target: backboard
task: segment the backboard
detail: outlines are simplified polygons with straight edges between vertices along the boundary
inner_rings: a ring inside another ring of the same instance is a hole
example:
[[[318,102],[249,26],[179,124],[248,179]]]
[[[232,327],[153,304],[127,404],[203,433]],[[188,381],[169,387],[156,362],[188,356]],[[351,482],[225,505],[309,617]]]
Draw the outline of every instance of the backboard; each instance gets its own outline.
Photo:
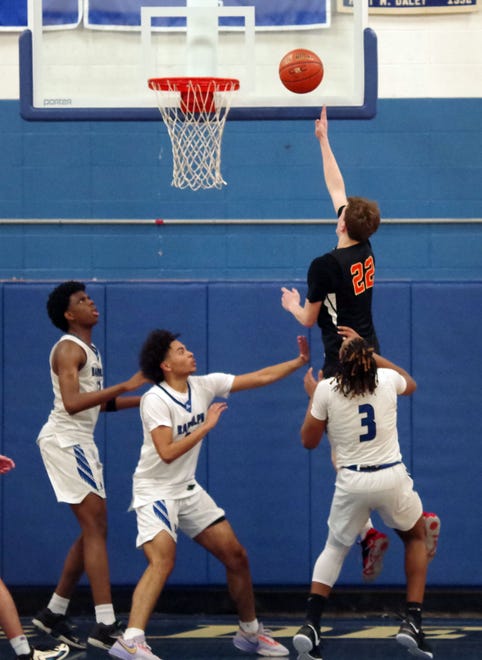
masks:
[[[146,82],[151,77],[188,76],[219,76],[239,79],[241,88],[234,96],[228,120],[273,119],[306,119],[318,117],[321,105],[327,105],[333,118],[372,118],[376,113],[377,89],[377,46],[375,33],[368,27],[368,0],[354,0],[352,13],[338,13],[328,0],[172,0],[29,0],[28,29],[20,37],[20,96],[22,117],[29,120],[160,120],[155,94]],[[296,94],[285,89],[279,79],[278,68],[281,58],[293,48],[307,48],[317,53],[323,62],[325,73],[319,88],[307,94]],[[63,4],[68,15],[64,27],[59,19]],[[78,23],[72,20],[73,7],[78,11]],[[52,24],[53,4],[56,20]]]

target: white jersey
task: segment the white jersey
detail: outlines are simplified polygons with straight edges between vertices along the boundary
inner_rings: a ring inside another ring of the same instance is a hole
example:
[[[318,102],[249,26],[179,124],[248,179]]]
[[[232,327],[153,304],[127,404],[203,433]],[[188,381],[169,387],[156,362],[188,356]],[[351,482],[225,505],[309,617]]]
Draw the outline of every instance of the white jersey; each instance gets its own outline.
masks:
[[[188,381],[188,392],[184,394],[172,389],[164,381],[151,387],[141,398],[140,411],[143,429],[143,444],[133,480],[133,492],[132,509],[160,499],[178,499],[187,497],[201,488],[195,480],[196,469],[202,441],[171,463],[165,463],[159,455],[152,440],[151,433],[157,427],[164,426],[172,428],[173,441],[175,442],[187,436],[205,421],[209,406],[216,397],[228,398],[235,376],[221,373],[214,373],[202,376],[189,376]]]
[[[93,344],[89,345],[74,335],[67,334],[62,336],[52,349],[49,356],[50,372],[54,396],[54,404],[48,420],[41,430],[38,439],[47,436],[54,436],[61,447],[67,447],[78,444],[92,443],[94,431],[100,409],[100,405],[70,415],[65,409],[60,391],[58,376],[54,372],[52,366],[53,354],[60,342],[68,340],[77,344],[85,351],[86,361],[83,367],[78,371],[80,392],[89,392],[101,390],[103,386],[103,370],[101,356]]]
[[[406,380],[397,372],[391,369],[378,368],[378,383],[374,393],[350,398],[335,390],[336,382],[335,378],[324,379],[317,385],[312,404],[311,413],[316,419],[327,420],[326,430],[330,443],[336,454],[336,468],[351,465],[379,465],[401,460],[397,428],[397,395],[402,394],[407,386]]]

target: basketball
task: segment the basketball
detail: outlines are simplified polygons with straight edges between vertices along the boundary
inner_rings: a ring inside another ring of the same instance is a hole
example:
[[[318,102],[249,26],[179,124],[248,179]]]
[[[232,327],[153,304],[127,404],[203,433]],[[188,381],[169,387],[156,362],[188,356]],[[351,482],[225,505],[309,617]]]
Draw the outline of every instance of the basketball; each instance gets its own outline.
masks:
[[[315,52],[305,49],[294,49],[286,54],[281,60],[279,66],[279,77],[284,86],[289,90],[295,93],[302,94],[310,92],[317,88],[323,78],[324,72],[323,63]]]

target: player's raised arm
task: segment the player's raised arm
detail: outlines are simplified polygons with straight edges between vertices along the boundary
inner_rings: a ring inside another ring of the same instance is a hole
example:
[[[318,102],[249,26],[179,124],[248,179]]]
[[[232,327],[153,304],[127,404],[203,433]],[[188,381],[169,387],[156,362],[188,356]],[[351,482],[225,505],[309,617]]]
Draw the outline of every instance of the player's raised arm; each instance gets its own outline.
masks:
[[[335,210],[337,213],[340,207],[347,204],[347,200],[344,182],[343,178],[330,144],[328,136],[328,123],[326,106],[323,106],[319,119],[315,120],[315,134],[320,144],[325,182]]]
[[[291,360],[266,367],[257,371],[235,376],[230,392],[233,392],[260,387],[273,383],[286,377],[307,363],[310,358],[310,353],[307,338],[300,335],[297,339],[299,350],[299,355],[295,358]]]

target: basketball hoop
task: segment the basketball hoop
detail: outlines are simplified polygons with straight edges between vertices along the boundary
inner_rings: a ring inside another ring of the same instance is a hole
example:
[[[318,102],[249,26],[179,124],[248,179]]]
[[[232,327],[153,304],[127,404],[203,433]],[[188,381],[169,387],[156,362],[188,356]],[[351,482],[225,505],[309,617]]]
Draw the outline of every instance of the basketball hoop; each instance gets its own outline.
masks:
[[[149,87],[155,91],[160,112],[165,123],[171,140],[173,159],[173,171],[172,186],[179,188],[190,188],[194,190],[215,188],[220,189],[226,184],[221,174],[221,141],[226,120],[231,104],[233,92],[239,89],[239,80],[224,78],[191,77],[193,78],[152,78],[148,80]]]

